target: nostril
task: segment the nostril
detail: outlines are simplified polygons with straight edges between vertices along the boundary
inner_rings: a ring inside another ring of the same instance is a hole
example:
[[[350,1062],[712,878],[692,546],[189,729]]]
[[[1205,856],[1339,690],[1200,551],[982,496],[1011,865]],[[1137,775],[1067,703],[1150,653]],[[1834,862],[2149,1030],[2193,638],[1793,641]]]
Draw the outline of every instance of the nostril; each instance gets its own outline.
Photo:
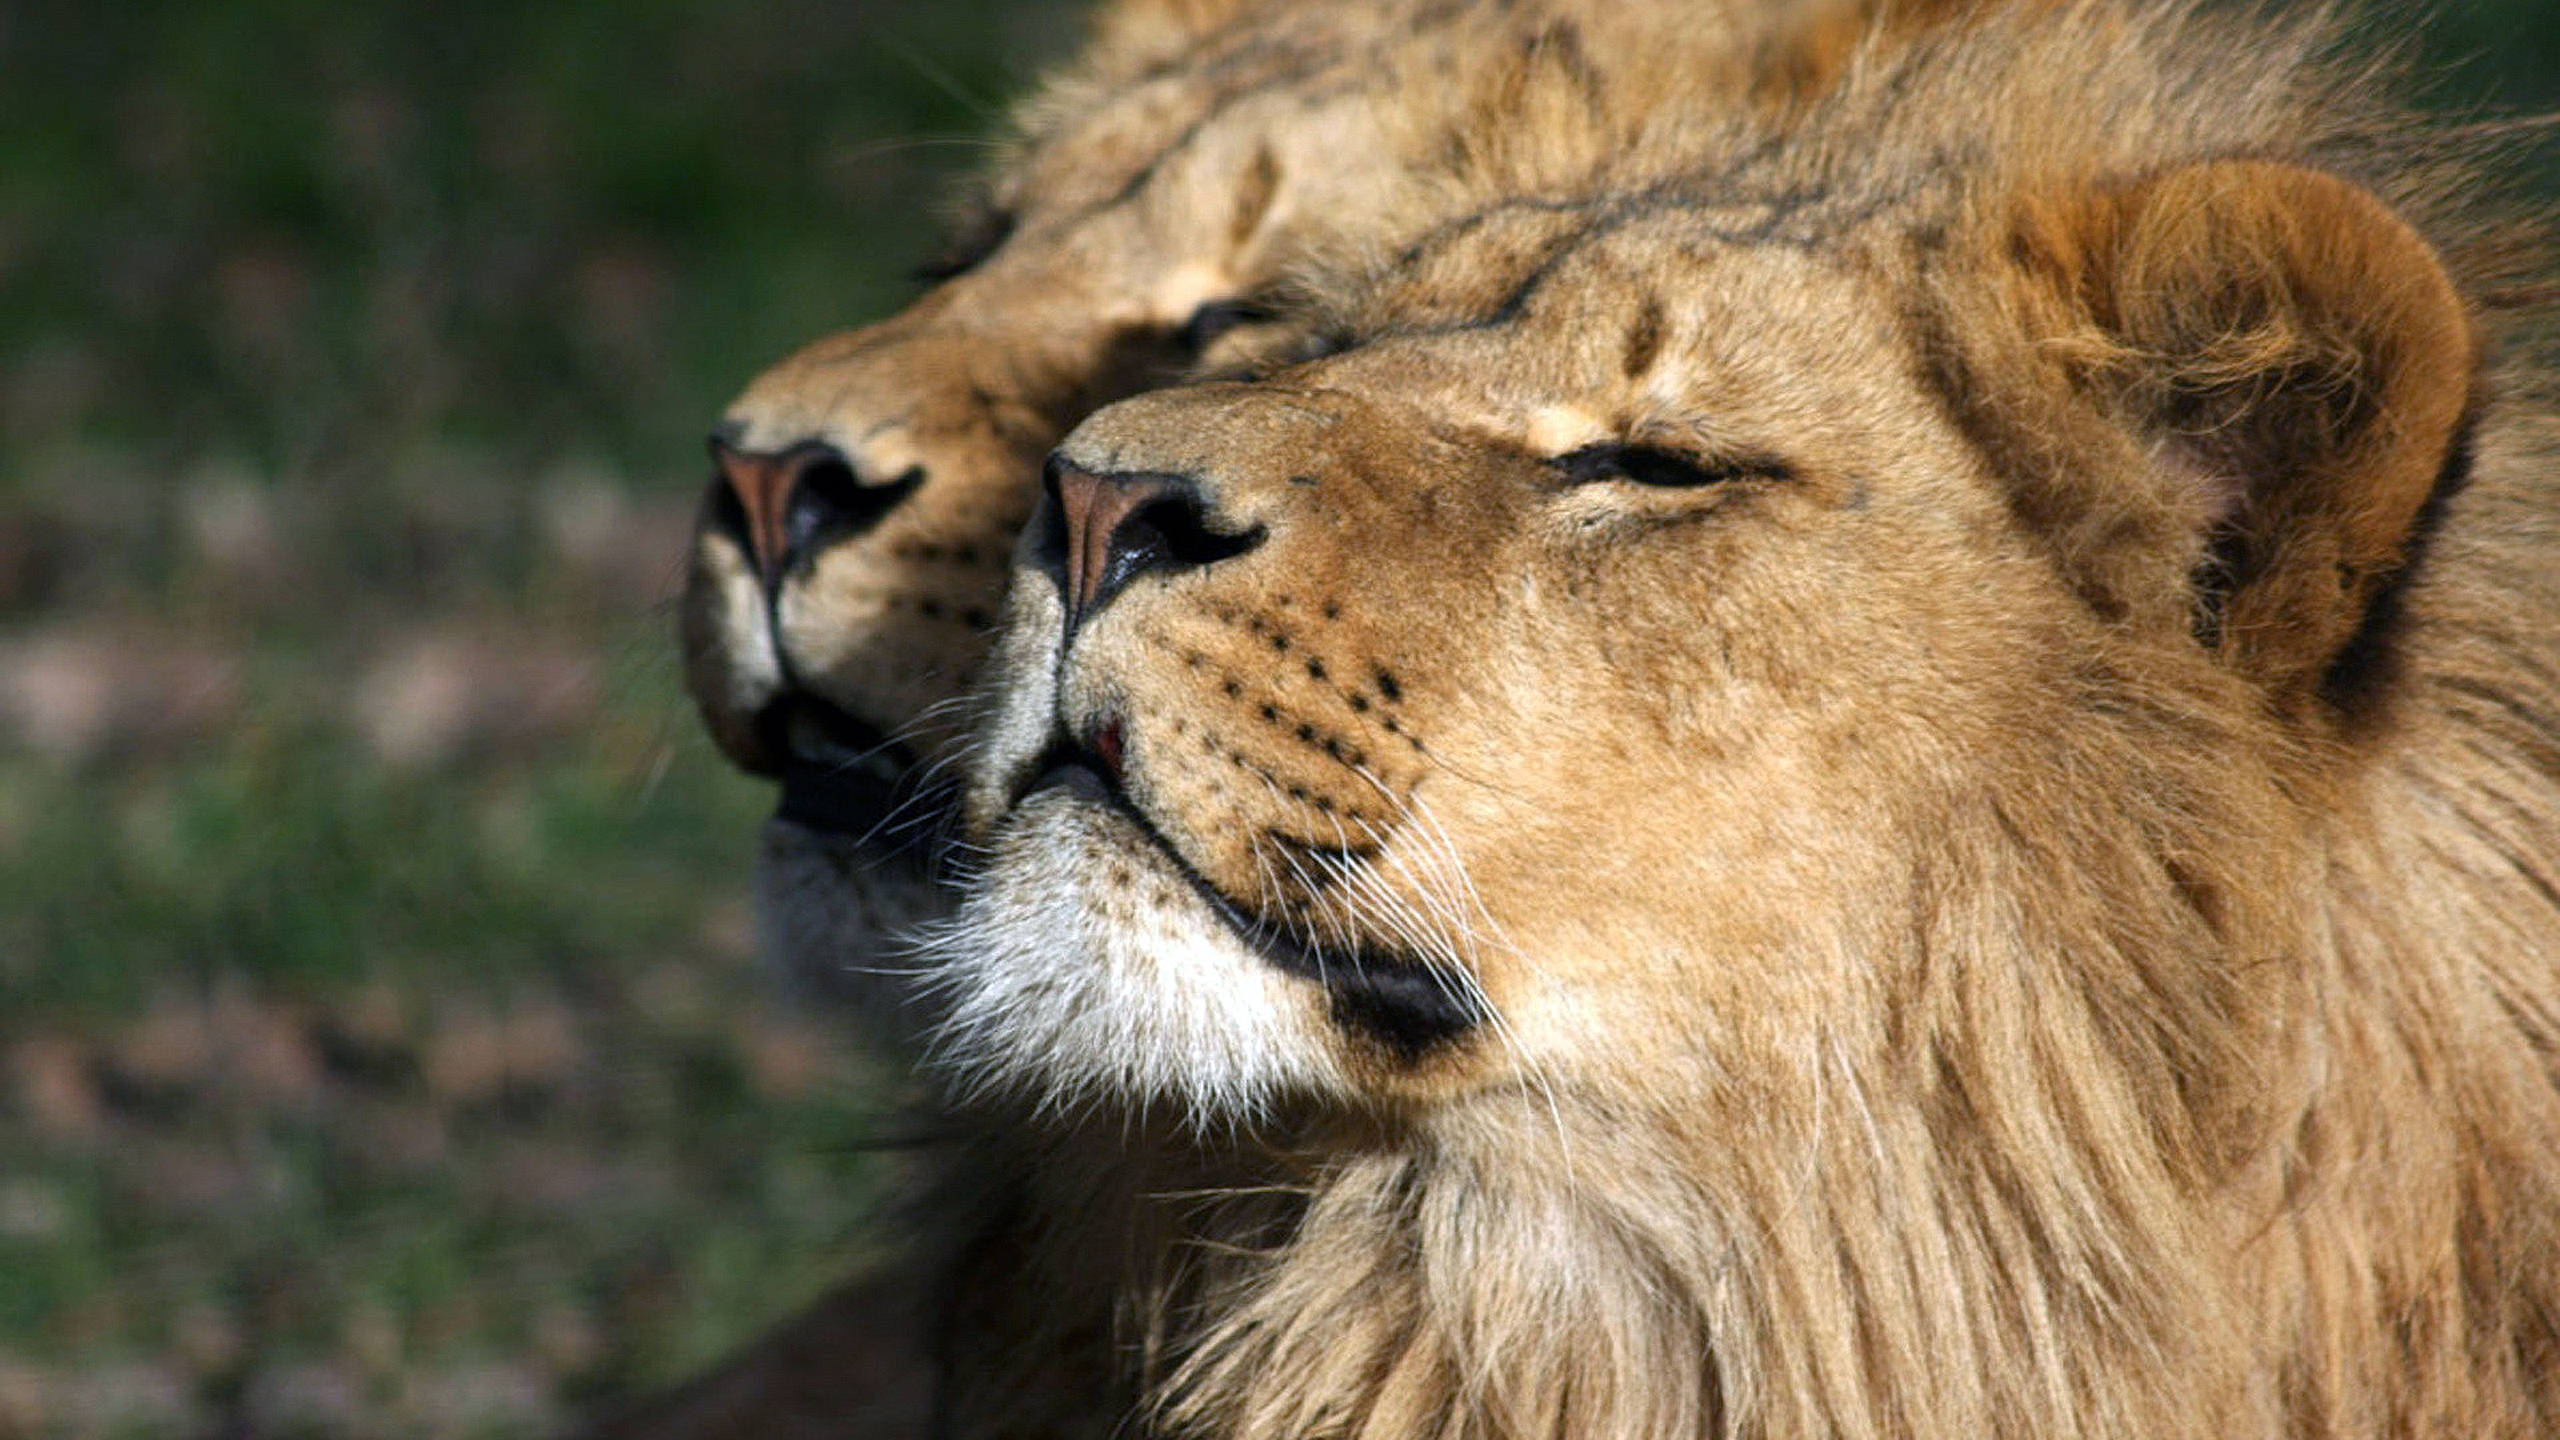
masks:
[[[917,490],[924,480],[924,470],[915,465],[891,480],[876,484],[863,483],[851,465],[832,453],[808,464],[798,478],[792,496],[786,527],[788,544],[796,551],[818,548],[833,541],[869,531]]]
[[[1260,527],[1236,534],[1214,530],[1195,494],[1179,492],[1139,507],[1123,524],[1123,537],[1118,543],[1145,557],[1132,566],[1132,573],[1139,569],[1207,565],[1235,557],[1252,548],[1264,535]]]
[[[784,535],[787,547],[795,552],[806,548],[843,515],[876,508],[876,502],[867,498],[850,464],[839,455],[828,453],[807,460],[795,479],[785,511]]]
[[[865,484],[848,457],[825,441],[807,440],[773,451],[742,450],[715,434],[710,447],[718,471],[711,498],[711,520],[747,548],[769,593],[796,562],[833,544],[869,531],[923,484],[924,470],[914,466],[887,483]]]
[[[1149,473],[1100,474],[1053,459],[1046,472],[1042,508],[1028,545],[1028,555],[1058,582],[1072,628],[1145,572],[1199,567],[1239,556],[1259,544],[1266,534],[1260,525],[1239,531],[1217,528],[1198,484],[1187,476]]]

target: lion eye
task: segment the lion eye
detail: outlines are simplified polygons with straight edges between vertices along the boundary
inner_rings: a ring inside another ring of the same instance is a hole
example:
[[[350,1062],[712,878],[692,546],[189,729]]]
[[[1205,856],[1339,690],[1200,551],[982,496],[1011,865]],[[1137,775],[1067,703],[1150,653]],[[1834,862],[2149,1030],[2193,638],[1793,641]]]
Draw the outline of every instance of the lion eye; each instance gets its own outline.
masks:
[[[1222,336],[1240,327],[1267,322],[1277,317],[1271,306],[1259,301],[1239,297],[1208,302],[1197,309],[1179,329],[1177,340],[1191,354],[1200,354]]]
[[[915,268],[912,276],[919,284],[938,284],[968,273],[993,255],[1011,237],[1017,222],[1012,212],[984,206],[974,211],[934,256]]]
[[[1556,457],[1550,462],[1574,485],[1620,480],[1653,487],[1697,487],[1748,479],[1781,480],[1793,478],[1788,465],[1772,457],[1728,457],[1705,459],[1662,448],[1601,441]]]

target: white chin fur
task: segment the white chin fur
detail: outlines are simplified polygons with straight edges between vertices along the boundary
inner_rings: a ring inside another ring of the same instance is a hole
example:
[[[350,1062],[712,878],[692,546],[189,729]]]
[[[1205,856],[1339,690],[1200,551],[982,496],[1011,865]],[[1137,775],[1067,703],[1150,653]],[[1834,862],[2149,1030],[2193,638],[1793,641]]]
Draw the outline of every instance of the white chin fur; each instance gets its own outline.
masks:
[[[927,955],[945,1011],[930,1053],[965,1093],[999,1093],[1061,1110],[1096,1106],[1172,1109],[1207,1127],[1250,1121],[1283,1095],[1344,1093],[1343,1079],[1318,1035],[1320,999],[1310,984],[1285,975],[1248,949],[1124,822],[1060,793],[1034,797],[1015,813],[951,923],[937,927]]]

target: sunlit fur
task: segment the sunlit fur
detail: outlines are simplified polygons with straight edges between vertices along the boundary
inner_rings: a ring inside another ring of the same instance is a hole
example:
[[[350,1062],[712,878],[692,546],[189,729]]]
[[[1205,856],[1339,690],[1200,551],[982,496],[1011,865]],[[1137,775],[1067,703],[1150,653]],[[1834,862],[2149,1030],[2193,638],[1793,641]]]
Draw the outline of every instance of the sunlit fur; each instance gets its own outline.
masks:
[[[1286,1437],[2514,1437],[2560,1431],[2560,459],[2524,338],[2543,265],[2489,207],[2475,138],[2398,119],[2368,77],[2322,59],[2328,31],[2089,0],[2020,10],[1857,53],[1817,103],[1626,147],[1567,104],[1472,134],[1412,180],[1418,234],[1347,239],[1305,282],[1326,356],[1119,403],[1078,426],[1060,453],[1083,471],[1190,476],[1215,531],[1264,537],[1234,558],[1139,577],[1064,643],[1051,578],[1020,574],[968,778],[978,875],[938,958],[956,1000],[943,1061],[984,1126],[956,1189],[983,1205],[949,1283],[946,1434]],[[1226,985],[1274,941],[1365,965],[1458,964],[1480,1022],[1427,1044],[1382,1043],[1324,972]],[[1126,809],[1024,785],[1055,745],[1111,725]],[[1690,457],[1696,483],[1647,483],[1561,463],[1613,444]]]
[[[1745,108],[1781,110],[1845,61],[1851,39],[1870,12],[1902,22],[1933,14],[1942,0],[1525,0],[1512,4],[1408,0],[1120,0],[1101,9],[1088,47],[1027,100],[957,218],[943,277],[894,317],[812,343],[754,380],[723,417],[726,444],[763,455],[817,442],[833,447],[867,487],[916,476],[913,492],[868,527],[829,534],[765,591],[740,537],[709,506],[695,537],[683,621],[687,678],[715,740],[743,767],[770,774],[793,762],[774,714],[794,694],[819,699],[879,735],[905,776],[887,812],[840,835],[785,819],[769,827],[758,869],[768,953],[813,987],[868,1003],[894,1038],[911,1030],[915,997],[887,992],[872,976],[895,963],[892,936],[943,907],[929,862],[945,827],[943,780],[960,747],[965,707],[1043,456],[1076,420],[1107,400],[1298,340],[1287,277],[1346,230],[1411,229],[1436,197],[1396,189],[1461,134],[1474,146],[1498,130],[1544,130],[1549,109],[1588,125],[1595,100],[1623,140]],[[1256,308],[1203,345],[1194,318],[1237,301]],[[1541,73],[1574,83],[1519,84]]]
[[[761,452],[817,440],[834,445],[873,485],[921,469],[918,491],[868,532],[833,541],[784,586],[770,624],[745,552],[716,526],[698,534],[686,620],[689,676],[715,737],[751,769],[777,762],[754,720],[784,675],[930,756],[957,736],[945,703],[966,693],[1042,455],[1092,407],[1250,348],[1260,324],[1250,320],[1203,350],[1186,348],[1181,331],[1204,304],[1282,301],[1272,287],[1343,229],[1374,230],[1398,181],[1448,138],[1456,109],[1502,103],[1506,67],[1574,69],[1592,87],[1649,84],[1665,122],[1706,110],[1780,105],[1841,59],[1841,42],[1870,11],[1927,13],[1939,0],[1535,0],[1503,5],[1438,0],[1122,0],[1099,11],[1091,44],[1024,102],[989,171],[967,195],[943,278],[895,317],[815,342],[755,379],[724,417],[732,444]],[[1532,102],[1583,109],[1583,96],[1551,88]],[[1540,115],[1509,107],[1492,123],[1536,128]],[[1617,106],[1612,123],[1645,126],[1649,112]]]

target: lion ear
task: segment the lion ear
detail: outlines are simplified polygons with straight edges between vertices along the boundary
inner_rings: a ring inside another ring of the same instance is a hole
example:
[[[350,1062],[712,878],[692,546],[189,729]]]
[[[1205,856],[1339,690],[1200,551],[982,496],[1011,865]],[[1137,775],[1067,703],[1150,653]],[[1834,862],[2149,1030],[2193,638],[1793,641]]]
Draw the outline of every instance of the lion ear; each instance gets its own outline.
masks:
[[[2203,163],[2034,207],[2020,234],[2019,256],[2056,286],[2090,361],[2081,374],[2135,434],[2165,481],[2189,489],[2187,512],[2206,519],[2193,596],[2197,636],[2291,713],[2318,699],[2350,712],[2378,685],[2400,592],[2438,504],[2462,478],[2480,349],[2468,311],[2434,248],[2370,191],[2329,174],[2274,162]]]
[[[1232,21],[1245,8],[1248,0],[1114,0],[1095,11],[1089,21],[1099,47],[1107,51],[1127,51],[1150,57],[1167,54]]]

